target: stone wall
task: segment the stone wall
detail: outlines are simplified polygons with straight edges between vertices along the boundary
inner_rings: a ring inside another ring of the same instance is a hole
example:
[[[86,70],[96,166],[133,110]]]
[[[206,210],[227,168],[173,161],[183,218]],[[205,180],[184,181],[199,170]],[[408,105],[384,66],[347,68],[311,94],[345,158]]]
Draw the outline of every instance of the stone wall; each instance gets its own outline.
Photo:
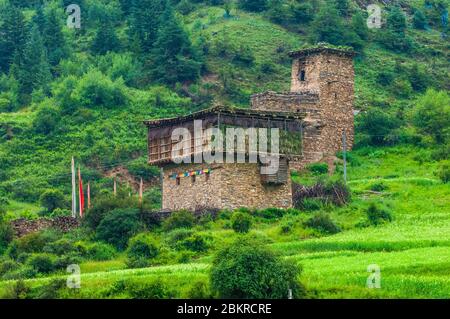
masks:
[[[245,163],[226,163],[213,165],[203,164],[185,164],[176,166],[174,165],[164,167],[163,194],[163,209],[173,211],[183,209],[194,211],[202,207],[225,209],[234,209],[240,207],[248,207],[260,209],[270,207],[291,207],[292,203],[292,195],[290,178],[286,184],[276,185],[263,184],[261,180],[259,164]],[[203,169],[208,168],[212,170],[207,181],[206,175],[197,175],[194,183],[190,177],[181,177],[179,186],[174,178],[169,177],[173,174],[188,172]]]
[[[298,92],[278,93],[270,91],[252,95],[251,98],[251,108],[255,110],[272,110],[292,112],[296,112],[310,109],[315,109],[317,104],[319,100],[319,95],[314,92]]]
[[[23,218],[11,221],[11,225],[17,237],[20,237],[30,233],[39,231],[50,228],[54,228],[61,231],[66,232],[79,226],[79,220],[75,218],[68,216],[59,216],[61,217],[49,218],[41,218],[33,220],[29,220]]]

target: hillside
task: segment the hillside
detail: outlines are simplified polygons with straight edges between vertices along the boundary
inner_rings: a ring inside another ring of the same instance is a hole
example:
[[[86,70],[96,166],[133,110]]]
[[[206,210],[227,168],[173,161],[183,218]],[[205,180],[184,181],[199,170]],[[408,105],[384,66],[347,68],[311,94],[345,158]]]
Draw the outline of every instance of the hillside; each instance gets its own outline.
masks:
[[[214,1],[174,0],[169,7],[165,1],[142,1],[139,8],[130,1],[82,0],[82,29],[67,29],[63,1],[32,1],[26,4],[16,1],[1,0],[0,31],[11,36],[11,22],[23,18],[23,46],[10,53],[11,44],[0,40],[0,161],[0,211],[5,211],[5,220],[70,214],[71,183],[70,164],[72,156],[81,167],[84,181],[90,181],[93,202],[112,193],[115,168],[128,173],[118,177],[119,192],[137,197],[137,190],[127,183],[129,176],[146,181],[144,201],[148,209],[157,210],[160,206],[160,190],[155,182],[160,170],[146,165],[146,130],[142,120],[181,115],[217,104],[248,108],[250,95],[268,90],[289,91],[291,61],[287,55],[289,51],[320,42],[328,42],[337,46],[352,46],[358,53],[355,63],[356,146],[348,155],[351,202],[341,207],[325,204],[283,213],[275,220],[255,215],[250,233],[287,260],[292,260],[304,266],[301,280],[310,291],[309,297],[334,297],[445,298],[449,296],[448,280],[450,235],[450,196],[448,155],[450,151],[449,54],[448,27],[443,18],[450,2],[443,0],[423,1],[397,1],[389,5],[376,1],[382,9],[382,28],[366,28],[367,1]],[[227,218],[197,224],[194,229],[210,243],[206,251],[185,253],[165,247],[167,254],[149,267],[128,268],[126,253],[120,251],[106,261],[82,259],[81,268],[87,289],[82,290],[80,297],[115,297],[124,294],[99,290],[99,285],[113,285],[121,278],[145,278],[152,283],[156,273],[167,287],[175,283],[182,288],[165,296],[191,297],[191,281],[205,282],[214,253],[226,243],[238,237]],[[332,234],[304,226],[308,219],[321,213],[329,216],[340,229],[340,233]],[[0,282],[0,296],[18,278],[27,278],[32,287],[47,284],[48,278],[40,273],[32,280],[23,268]],[[382,270],[383,289],[366,290],[367,266],[378,263]],[[391,221],[368,224],[367,213],[371,203],[389,212]],[[308,185],[326,177],[315,175],[312,169],[292,174],[295,182]],[[43,205],[42,196],[46,191],[60,195],[57,209],[50,211]],[[97,242],[94,233],[68,235],[71,241]],[[167,241],[165,230],[158,228],[154,233],[157,243]],[[155,14],[168,23],[159,25],[151,19]],[[340,161],[334,179],[343,176]],[[177,60],[164,55],[172,49]],[[62,297],[78,297],[65,291]],[[0,243],[0,252],[9,250]],[[50,276],[62,276],[64,272],[56,272]]]

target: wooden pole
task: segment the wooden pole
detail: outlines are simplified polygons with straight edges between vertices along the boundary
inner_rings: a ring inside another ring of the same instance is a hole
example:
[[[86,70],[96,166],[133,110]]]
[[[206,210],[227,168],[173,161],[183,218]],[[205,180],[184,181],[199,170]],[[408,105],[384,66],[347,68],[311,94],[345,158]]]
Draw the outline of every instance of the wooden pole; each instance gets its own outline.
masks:
[[[344,180],[346,184],[347,182],[347,170],[346,153],[346,133],[344,130],[343,135],[343,152],[344,170]]]
[[[140,181],[139,192],[139,202],[142,203],[143,197],[143,180],[141,177]]]
[[[116,196],[117,192],[116,179],[114,176],[113,192],[114,196]]]
[[[92,208],[91,207],[90,194],[90,182],[88,182],[87,187],[87,195],[88,205],[88,209]]]
[[[75,170],[75,166],[74,157],[72,157],[71,167],[72,177],[72,217],[75,218],[76,216],[76,209],[77,211],[76,204],[76,181]]]

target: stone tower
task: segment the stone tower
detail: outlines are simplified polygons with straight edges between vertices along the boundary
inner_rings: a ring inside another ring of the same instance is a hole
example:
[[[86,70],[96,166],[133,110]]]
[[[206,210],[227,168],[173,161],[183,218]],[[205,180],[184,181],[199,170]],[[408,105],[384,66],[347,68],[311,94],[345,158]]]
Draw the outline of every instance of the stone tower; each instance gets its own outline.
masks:
[[[309,115],[304,121],[309,121],[309,131],[304,131],[303,142],[304,153],[296,160],[291,161],[291,168],[300,169],[310,162],[325,161],[332,165],[335,153],[343,149],[343,135],[345,131],[347,150],[352,148],[354,136],[353,110],[354,96],[354,71],[353,62],[354,52],[346,50],[318,46],[288,53],[292,60],[291,85],[290,92],[281,93],[267,92],[256,94],[251,97],[251,108],[257,110],[296,112],[302,112]],[[314,127],[320,128],[319,137]]]
[[[317,93],[319,100],[316,106],[320,112],[322,120],[325,124],[322,131],[323,150],[326,155],[330,155],[342,149],[342,138],[344,131],[346,134],[347,144],[347,148],[350,149],[353,143],[353,126],[354,82],[353,51],[348,51],[328,48],[319,47],[315,48],[291,52],[290,55],[293,59],[291,77],[291,93]]]

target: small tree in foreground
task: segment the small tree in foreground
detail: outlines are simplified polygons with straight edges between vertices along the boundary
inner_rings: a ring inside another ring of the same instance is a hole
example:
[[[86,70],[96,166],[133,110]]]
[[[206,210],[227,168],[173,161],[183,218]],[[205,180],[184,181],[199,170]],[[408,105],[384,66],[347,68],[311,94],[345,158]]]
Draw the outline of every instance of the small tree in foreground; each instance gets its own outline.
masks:
[[[276,299],[287,298],[289,293],[290,288],[293,296],[298,298],[304,296],[304,287],[298,282],[297,278],[301,272],[301,268],[297,264],[280,259],[274,253],[258,244],[247,239],[240,239],[218,252],[213,262],[211,270],[211,279],[212,289],[218,294],[220,298],[233,298],[252,299],[256,298],[267,299]]]

